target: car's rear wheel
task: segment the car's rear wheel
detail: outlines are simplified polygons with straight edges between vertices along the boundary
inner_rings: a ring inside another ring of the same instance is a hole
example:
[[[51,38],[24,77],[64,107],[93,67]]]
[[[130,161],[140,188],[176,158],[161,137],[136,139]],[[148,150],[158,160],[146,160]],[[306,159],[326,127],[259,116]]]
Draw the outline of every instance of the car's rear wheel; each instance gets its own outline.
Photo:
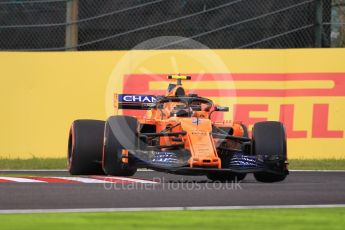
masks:
[[[134,117],[124,116],[113,116],[108,118],[105,125],[104,136],[103,156],[102,163],[104,172],[109,175],[120,176],[130,176],[134,175],[137,169],[133,163],[132,163],[129,158],[127,163],[123,162],[123,150],[135,150],[137,138],[136,135],[138,128],[138,121]]]
[[[286,177],[288,173],[286,166],[287,157],[286,142],[286,138],[284,126],[281,122],[271,121],[264,122],[260,122],[255,124],[253,128],[253,136],[252,140],[253,152],[257,157],[259,161],[261,161],[275,173],[267,172],[260,172],[254,173],[254,176],[257,181],[270,183],[275,182],[283,181]]]
[[[70,174],[75,175],[99,175],[104,174],[101,163],[102,157],[103,136],[104,130],[104,126],[105,122],[97,120],[77,120],[72,123],[69,134],[68,147],[68,167]]]

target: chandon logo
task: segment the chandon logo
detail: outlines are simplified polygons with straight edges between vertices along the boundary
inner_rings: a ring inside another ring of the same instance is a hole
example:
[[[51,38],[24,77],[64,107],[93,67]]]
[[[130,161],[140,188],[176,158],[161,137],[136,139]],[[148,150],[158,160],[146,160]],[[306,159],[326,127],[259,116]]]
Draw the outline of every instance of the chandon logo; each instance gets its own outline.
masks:
[[[151,95],[143,95],[125,94],[120,94],[119,97],[119,101],[122,102],[127,102],[148,103],[152,103],[156,102],[156,97]]]

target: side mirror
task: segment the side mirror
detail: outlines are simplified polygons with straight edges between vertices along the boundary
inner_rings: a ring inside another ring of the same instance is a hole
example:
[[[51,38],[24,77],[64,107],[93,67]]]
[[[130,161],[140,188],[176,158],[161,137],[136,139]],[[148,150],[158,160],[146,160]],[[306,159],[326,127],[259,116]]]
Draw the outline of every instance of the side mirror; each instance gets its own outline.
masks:
[[[215,109],[215,111],[228,112],[229,111],[229,107],[221,106],[216,106]]]

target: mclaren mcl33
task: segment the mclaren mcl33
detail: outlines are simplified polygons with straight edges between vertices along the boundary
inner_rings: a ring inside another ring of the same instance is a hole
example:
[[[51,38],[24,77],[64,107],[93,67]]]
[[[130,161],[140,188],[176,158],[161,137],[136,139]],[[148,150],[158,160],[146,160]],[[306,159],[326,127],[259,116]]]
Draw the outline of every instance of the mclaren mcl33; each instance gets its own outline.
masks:
[[[275,121],[268,121],[255,123],[249,138],[247,126],[239,121],[212,121],[211,117],[214,112],[228,112],[230,108],[214,104],[212,100],[195,94],[187,94],[182,85],[182,80],[191,80],[190,76],[179,76],[167,76],[177,82],[170,83],[165,96],[122,94],[116,94],[114,98],[115,109],[147,110],[147,115],[141,117],[118,115],[109,117],[106,121],[96,120],[76,120],[72,123],[69,134],[68,147],[68,158],[69,172],[73,175],[96,175],[131,176],[135,174],[138,168],[145,168],[174,174],[193,175],[206,175],[210,180],[219,181],[242,181],[248,173],[253,173],[257,181],[264,182],[276,182],[284,180],[288,174],[287,163],[287,153],[285,129],[282,123]]]

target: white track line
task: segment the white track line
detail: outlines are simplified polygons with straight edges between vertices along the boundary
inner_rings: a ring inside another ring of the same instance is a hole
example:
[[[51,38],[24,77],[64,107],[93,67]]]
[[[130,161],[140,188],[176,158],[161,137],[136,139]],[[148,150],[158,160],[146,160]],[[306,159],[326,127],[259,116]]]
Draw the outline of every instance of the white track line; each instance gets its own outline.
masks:
[[[66,180],[78,182],[92,184],[101,184],[108,183],[112,183],[114,182],[110,182],[103,180],[96,179],[83,177],[49,177],[51,178],[64,179]]]
[[[133,183],[152,184],[156,184],[159,182],[153,181],[133,178],[121,177],[117,177],[95,176],[91,178],[92,177],[60,177],[56,176],[52,177],[40,177],[35,179],[31,179],[30,177],[13,177],[9,176],[11,177],[0,177],[0,179],[5,180],[5,182],[0,182],[3,183],[9,182],[28,183],[56,183],[43,180],[44,178],[59,179],[65,180],[71,182],[81,183],[94,184],[115,183],[119,183],[126,182]],[[42,180],[38,179],[42,178]]]
[[[0,179],[7,180],[10,182],[14,182],[27,183],[46,183],[48,182],[38,180],[25,178],[13,177],[0,177]]]
[[[112,179],[119,180],[127,182],[143,183],[148,184],[154,184],[158,183],[158,182],[147,180],[138,179],[134,178],[121,177],[111,176],[97,176],[93,177],[93,178],[105,181],[105,179]]]
[[[157,184],[158,182],[133,178],[119,177],[108,177],[94,176],[93,178],[87,177],[41,177],[33,179],[29,177],[0,177],[0,180],[5,180],[4,182],[0,182],[1,183],[8,183],[12,182],[19,183],[58,183],[53,181],[52,182],[46,181],[45,182],[44,178],[49,179],[59,179],[66,180],[66,182],[84,183],[89,184],[94,184],[115,183],[120,183],[125,182],[132,183],[153,184]]]
[[[120,212],[143,211],[172,211],[195,210],[237,210],[260,209],[297,209],[320,208],[345,208],[345,204],[325,204],[321,205],[275,205],[253,206],[211,206],[189,207],[158,207],[136,208],[96,208],[74,209],[24,209],[4,210],[0,210],[0,214],[27,213],[75,213],[98,212]]]

